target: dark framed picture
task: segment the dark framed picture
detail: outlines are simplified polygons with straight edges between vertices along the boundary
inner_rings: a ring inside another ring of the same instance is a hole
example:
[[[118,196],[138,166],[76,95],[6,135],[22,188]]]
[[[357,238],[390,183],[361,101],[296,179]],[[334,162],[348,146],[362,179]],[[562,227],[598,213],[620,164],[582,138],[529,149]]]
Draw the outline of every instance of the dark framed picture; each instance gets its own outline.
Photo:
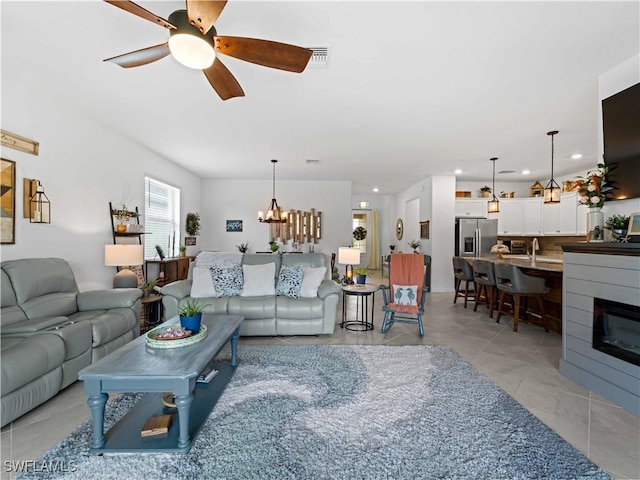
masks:
[[[185,243],[183,244],[186,246],[195,246],[197,237],[193,236],[191,237],[185,237],[184,240]]]
[[[420,238],[423,239],[429,239],[429,221],[424,221],[420,222]]]
[[[0,221],[0,230],[1,244],[15,244],[15,217],[16,167],[16,162],[2,158],[1,161],[1,211],[2,215]]]
[[[242,232],[243,230],[243,221],[241,220],[226,220],[226,231],[229,232]]]

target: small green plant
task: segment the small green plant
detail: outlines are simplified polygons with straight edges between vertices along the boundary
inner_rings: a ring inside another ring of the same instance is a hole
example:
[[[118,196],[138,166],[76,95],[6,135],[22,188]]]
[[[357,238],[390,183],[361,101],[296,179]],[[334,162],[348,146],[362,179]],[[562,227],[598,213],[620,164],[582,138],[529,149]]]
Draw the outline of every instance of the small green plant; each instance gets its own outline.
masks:
[[[179,252],[181,253],[185,253],[186,251],[186,246],[182,245],[180,245],[179,248]]]
[[[271,241],[269,242],[270,250],[275,253],[279,248],[279,246],[277,242],[275,241]]]
[[[414,251],[418,249],[421,245],[421,242],[417,240],[413,240],[409,242],[408,243],[408,244]]]
[[[391,252],[394,252],[396,247],[396,245],[392,244],[393,245],[389,245],[389,248]]]
[[[484,185],[486,186],[481,187],[480,190],[481,192],[485,192],[490,193],[492,191],[491,187]]]
[[[185,228],[187,233],[191,236],[196,236],[200,234],[200,217],[198,213],[187,213],[186,220],[186,226]]]
[[[198,299],[188,299],[184,304],[180,306],[179,311],[180,316],[188,317],[192,317],[197,315],[205,310],[204,309],[210,304],[204,304]]]
[[[154,280],[146,282],[143,283],[141,288],[144,289],[153,289],[157,284],[159,280],[160,279],[154,279]]]
[[[612,230],[622,230],[627,229],[630,217],[625,215],[613,215],[608,217],[605,223],[605,228]]]
[[[243,254],[247,252],[249,247],[249,243],[248,242],[246,243],[241,243],[240,245],[236,245],[236,246],[241,254],[242,252]]]
[[[356,274],[359,275],[366,275],[367,273],[367,269],[365,268],[356,268],[355,271]]]

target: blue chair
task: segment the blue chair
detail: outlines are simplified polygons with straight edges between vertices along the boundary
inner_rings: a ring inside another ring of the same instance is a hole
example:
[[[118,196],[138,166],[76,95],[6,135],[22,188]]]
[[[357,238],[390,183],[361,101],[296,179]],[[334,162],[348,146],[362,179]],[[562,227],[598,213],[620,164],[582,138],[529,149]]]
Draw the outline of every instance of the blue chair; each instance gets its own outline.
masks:
[[[390,255],[389,268],[389,285],[380,285],[384,303],[383,307],[384,316],[381,329],[381,333],[385,333],[396,323],[418,324],[420,337],[424,337],[424,330],[422,320],[426,295],[430,289],[429,266],[431,258],[429,255],[395,253]],[[415,305],[407,305],[402,303],[406,298],[413,299],[413,289],[401,288],[394,290],[394,285],[408,287],[416,286],[415,299]]]

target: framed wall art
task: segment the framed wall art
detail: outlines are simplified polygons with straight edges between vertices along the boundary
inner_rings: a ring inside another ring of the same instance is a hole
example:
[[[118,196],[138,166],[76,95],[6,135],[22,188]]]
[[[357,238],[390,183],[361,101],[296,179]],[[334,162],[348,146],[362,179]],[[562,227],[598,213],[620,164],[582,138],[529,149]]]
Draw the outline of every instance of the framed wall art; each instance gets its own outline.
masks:
[[[2,158],[1,161],[1,197],[0,201],[1,211],[1,230],[0,234],[1,240],[0,244],[15,244],[15,218],[16,166],[16,162]]]
[[[420,238],[423,239],[429,239],[429,221],[424,221],[420,222]]]
[[[243,230],[243,221],[241,220],[226,220],[226,231],[229,232],[242,232]]]

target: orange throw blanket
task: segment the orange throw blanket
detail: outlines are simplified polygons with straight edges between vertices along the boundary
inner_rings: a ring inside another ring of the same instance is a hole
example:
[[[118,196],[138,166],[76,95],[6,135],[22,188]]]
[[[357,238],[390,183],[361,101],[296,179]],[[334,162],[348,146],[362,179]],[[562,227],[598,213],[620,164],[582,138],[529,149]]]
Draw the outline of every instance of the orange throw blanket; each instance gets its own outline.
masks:
[[[398,253],[390,255],[390,270],[391,300],[395,299],[395,293],[393,290],[393,285],[417,285],[417,306],[401,305],[392,302],[387,305],[387,307],[399,313],[406,313],[416,315],[421,306],[420,304],[421,296],[424,285],[424,275],[425,271],[424,258],[423,254],[408,253],[410,254]]]

